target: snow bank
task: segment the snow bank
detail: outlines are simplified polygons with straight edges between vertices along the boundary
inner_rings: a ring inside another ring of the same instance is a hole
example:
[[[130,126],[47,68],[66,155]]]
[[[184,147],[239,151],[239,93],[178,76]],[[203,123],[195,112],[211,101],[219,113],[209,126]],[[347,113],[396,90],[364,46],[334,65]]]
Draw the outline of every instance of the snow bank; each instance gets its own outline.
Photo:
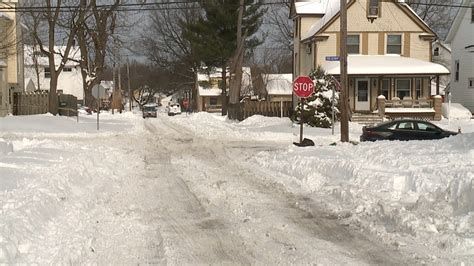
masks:
[[[3,155],[13,152],[13,145],[9,142],[2,139],[0,139],[0,156]]]
[[[442,106],[442,113],[445,118],[455,119],[462,120],[467,120],[471,119],[472,115],[470,111],[462,105],[458,103],[453,103],[449,104],[447,103],[443,103]]]

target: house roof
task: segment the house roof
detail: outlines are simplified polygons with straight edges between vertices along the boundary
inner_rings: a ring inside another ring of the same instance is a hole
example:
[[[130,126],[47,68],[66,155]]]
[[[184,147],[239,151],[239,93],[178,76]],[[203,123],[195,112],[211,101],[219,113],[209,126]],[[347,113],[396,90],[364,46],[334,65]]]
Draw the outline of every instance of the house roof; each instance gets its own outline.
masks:
[[[442,65],[413,58],[405,57],[397,55],[348,55],[348,75],[396,75],[429,74],[435,74],[446,75],[450,73],[448,69]],[[322,65],[329,75],[340,75],[339,61],[327,61]]]
[[[295,2],[295,10],[296,14],[325,14],[326,8],[327,3],[332,1],[324,0],[315,0],[317,1],[312,0],[314,1]]]
[[[200,86],[199,87],[199,96],[220,96],[222,92],[221,89],[213,88],[204,88]]]
[[[71,60],[66,61],[66,66],[70,67],[79,65],[78,61],[80,61],[81,57],[79,46],[75,46],[70,48],[69,57]],[[35,51],[33,51],[33,46],[25,45],[24,61],[26,66],[30,66],[34,65],[33,60],[33,56],[34,52],[39,52],[39,48]],[[38,65],[43,66],[49,66],[49,59],[42,55],[37,57]],[[55,51],[59,52],[60,54],[64,54],[66,46],[55,46]],[[57,67],[62,60],[62,56],[56,53],[55,58],[55,63]]]
[[[328,4],[326,5],[325,12],[324,16],[319,21],[312,25],[312,26],[306,34],[302,35],[302,40],[308,39],[319,33],[323,30],[339,17],[340,13],[340,1],[332,0],[334,1],[328,1]],[[396,2],[396,4],[407,12],[411,15],[413,15],[424,28],[429,31],[430,34],[435,34],[431,29],[416,13],[409,5],[403,2]],[[347,9],[352,4],[356,2],[353,0],[347,0],[348,4],[347,5]]]
[[[451,43],[455,36],[464,18],[467,11],[472,9],[470,8],[459,8],[455,18],[451,26],[445,41],[448,43]],[[474,4],[474,0],[463,0],[461,4],[461,6],[468,6]]]
[[[293,75],[291,74],[267,74],[263,76],[265,77],[263,78],[267,80],[266,87],[267,91],[269,95],[292,95],[293,91],[292,90]]]

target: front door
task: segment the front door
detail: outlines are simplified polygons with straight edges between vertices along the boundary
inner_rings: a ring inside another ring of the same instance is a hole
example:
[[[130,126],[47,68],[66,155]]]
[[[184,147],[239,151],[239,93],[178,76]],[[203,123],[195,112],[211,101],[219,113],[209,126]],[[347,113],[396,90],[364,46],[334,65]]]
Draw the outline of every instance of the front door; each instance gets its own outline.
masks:
[[[368,78],[364,79],[356,79],[356,86],[355,90],[356,94],[355,101],[355,110],[358,111],[370,111],[370,83]]]

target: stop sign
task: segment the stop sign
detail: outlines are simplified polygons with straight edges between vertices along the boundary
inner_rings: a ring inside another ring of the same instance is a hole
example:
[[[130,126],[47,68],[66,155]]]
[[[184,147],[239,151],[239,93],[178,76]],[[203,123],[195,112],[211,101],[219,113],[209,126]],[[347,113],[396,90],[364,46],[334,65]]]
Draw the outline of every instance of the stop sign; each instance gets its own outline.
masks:
[[[294,80],[293,85],[293,91],[296,96],[300,98],[306,98],[310,96],[314,91],[314,85],[313,81],[310,77],[306,76],[299,76]]]

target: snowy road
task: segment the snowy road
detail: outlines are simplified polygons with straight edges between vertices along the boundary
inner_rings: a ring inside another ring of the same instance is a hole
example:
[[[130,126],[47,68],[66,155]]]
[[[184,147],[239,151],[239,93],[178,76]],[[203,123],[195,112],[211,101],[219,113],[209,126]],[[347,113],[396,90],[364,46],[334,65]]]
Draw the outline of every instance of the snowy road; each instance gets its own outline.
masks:
[[[317,202],[304,195],[295,195],[285,190],[281,185],[269,181],[268,173],[248,164],[246,160],[260,150],[279,149],[275,143],[236,142],[214,141],[202,139],[173,123],[166,117],[159,117],[158,120],[146,120],[146,126],[151,134],[151,139],[147,140],[146,177],[155,189],[149,190],[157,209],[152,210],[153,221],[159,226],[161,242],[156,244],[156,256],[150,260],[175,264],[273,264],[283,263],[310,264],[310,263],[337,264],[353,263],[362,264],[410,264],[416,261],[401,254],[394,248],[383,245],[361,233],[352,230],[328,212],[319,209]]]
[[[473,243],[474,214],[473,195],[474,122],[463,121],[464,135],[439,141],[361,143],[357,145],[338,143],[328,129],[306,128],[307,135],[316,142],[316,147],[296,148],[290,143],[298,138],[298,129],[287,119],[254,116],[237,124],[217,115],[202,113],[169,117],[163,112],[155,119],[143,119],[136,112],[117,115],[103,113],[101,130],[97,131],[94,117],[86,116],[79,121],[50,115],[7,117],[0,121],[0,264],[93,264],[104,265],[171,264],[212,264],[303,265],[316,263],[325,265],[414,264],[470,265],[474,262]],[[351,139],[361,134],[359,126],[351,123]]]

